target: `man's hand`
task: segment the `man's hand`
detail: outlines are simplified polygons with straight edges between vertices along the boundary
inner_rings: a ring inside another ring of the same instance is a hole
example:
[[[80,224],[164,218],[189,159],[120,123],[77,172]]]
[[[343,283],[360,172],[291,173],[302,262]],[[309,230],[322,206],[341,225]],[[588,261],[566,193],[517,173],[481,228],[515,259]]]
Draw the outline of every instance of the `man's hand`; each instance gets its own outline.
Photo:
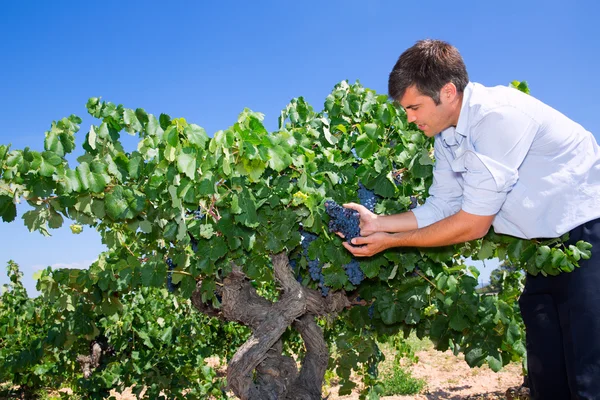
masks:
[[[378,216],[372,212],[362,205],[354,203],[347,203],[342,206],[352,209],[358,212],[360,216],[360,232],[361,236],[368,236],[372,234],[380,231],[377,221]]]
[[[356,257],[367,257],[378,253],[392,246],[392,235],[384,232],[377,232],[368,236],[362,237],[357,237],[352,240],[352,244],[356,245],[361,247],[355,247],[344,241],[343,246]]]

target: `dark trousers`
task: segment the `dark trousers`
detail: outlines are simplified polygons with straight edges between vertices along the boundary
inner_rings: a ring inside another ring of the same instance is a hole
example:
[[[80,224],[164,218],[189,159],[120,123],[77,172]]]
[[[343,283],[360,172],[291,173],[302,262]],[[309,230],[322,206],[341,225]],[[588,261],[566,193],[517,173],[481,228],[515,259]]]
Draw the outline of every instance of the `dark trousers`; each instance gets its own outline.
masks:
[[[526,342],[528,361],[528,371],[532,399],[541,400],[600,399],[600,219],[596,219],[571,230],[568,244],[575,244],[579,239],[593,244],[591,259],[579,261],[580,268],[570,273],[562,273],[557,276],[527,275],[524,290],[519,300],[519,304],[526,329]]]

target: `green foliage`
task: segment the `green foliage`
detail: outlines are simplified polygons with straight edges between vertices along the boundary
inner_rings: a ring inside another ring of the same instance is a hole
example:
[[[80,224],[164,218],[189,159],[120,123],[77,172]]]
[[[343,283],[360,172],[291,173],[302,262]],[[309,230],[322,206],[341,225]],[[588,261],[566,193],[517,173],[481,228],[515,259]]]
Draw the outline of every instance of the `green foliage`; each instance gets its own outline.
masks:
[[[121,392],[126,388],[131,388],[138,398],[160,398],[160,392],[171,398],[202,399],[210,395],[221,399],[224,382],[216,377],[215,371],[204,363],[204,359],[210,356],[229,357],[236,348],[242,344],[248,335],[248,330],[235,324],[222,324],[199,313],[191,306],[190,301],[168,295],[166,289],[143,288],[122,297],[122,307],[110,315],[89,311],[93,304],[87,304],[81,298],[75,304],[66,293],[61,293],[51,302],[41,297],[29,299],[20,281],[21,274],[16,264],[10,262],[8,266],[11,285],[3,292],[0,304],[0,380],[37,392],[70,387],[74,394],[87,398],[106,399],[111,388]],[[81,367],[76,361],[77,355],[89,355],[90,341],[102,335],[115,350],[115,355],[105,355],[100,366],[89,379],[81,379]],[[63,272],[46,270],[40,281],[48,282],[55,274],[59,275]],[[139,395],[145,387],[144,395]]]
[[[514,80],[516,81],[512,81],[509,86],[517,89],[527,94],[530,94],[530,90],[527,82],[525,81],[520,81]]]
[[[420,393],[424,389],[426,382],[422,379],[414,378],[410,372],[398,365],[395,365],[390,373],[384,374],[381,378],[383,389],[383,396],[404,395],[412,395]]]
[[[301,98],[292,100],[280,115],[278,131],[266,131],[262,114],[245,109],[233,125],[209,138],[200,126],[161,113],[158,118],[142,109],[130,109],[92,97],[86,107],[97,122],[88,132],[77,165],[72,169],[65,157],[74,150],[80,119],[74,115],[51,124],[41,152],[0,146],[0,216],[6,223],[16,219],[16,202],[23,197],[33,209],[21,216],[29,230],[47,235],[70,219],[74,234],[85,226],[96,228],[108,249],[87,270],[45,270],[37,285],[51,308],[45,312],[15,292],[12,299],[22,298],[22,315],[37,316],[55,325],[29,327],[26,361],[8,367],[8,378],[39,386],[51,370],[78,375],[72,356],[100,332],[115,346],[118,359],[78,387],[100,395],[109,388],[145,384],[152,395],[186,386],[200,393],[212,393],[214,387],[200,387],[212,374],[197,368],[200,356],[218,353],[217,340],[228,337],[222,348],[231,349],[244,335],[235,328],[230,336],[213,337],[220,328],[203,331],[187,302],[199,281],[203,302],[220,307],[214,290],[235,264],[241,267],[258,289],[266,293],[274,289],[269,254],[284,252],[300,261],[298,274],[304,285],[316,288],[319,284],[310,280],[305,257],[301,257],[300,228],[320,236],[309,247],[309,256],[324,263],[324,281],[335,290],[345,290],[361,297],[364,303],[340,314],[337,328],[328,332],[329,343],[337,343],[339,353],[330,366],[341,377],[343,391],[351,388],[350,371],[361,371],[369,387],[376,382],[376,365],[381,358],[375,342],[376,337],[415,333],[420,337],[429,336],[439,349],[463,353],[471,366],[487,363],[494,370],[525,355],[524,337],[514,291],[500,296],[484,296],[476,292],[476,270],[464,264],[465,257],[482,260],[496,257],[533,274],[552,275],[573,270],[581,258],[589,258],[589,244],[581,242],[567,248],[562,240],[528,241],[490,233],[482,240],[435,249],[392,249],[359,262],[367,278],[358,288],[352,285],[340,267],[351,260],[338,237],[328,232],[324,200],[356,201],[359,182],[379,196],[376,212],[390,214],[409,210],[412,195],[423,203],[433,178],[432,140],[423,135],[387,97],[354,83],[340,82],[325,99],[324,110],[317,112]],[[173,297],[164,293],[169,258],[175,266],[172,278],[178,289]],[[125,150],[119,139],[123,131],[140,139],[134,151]],[[32,370],[45,356],[55,357],[42,369]],[[122,341],[125,331],[132,339],[132,345]],[[141,311],[154,305],[162,310]],[[525,83],[513,85],[525,91]],[[148,296],[156,301],[143,303]]]

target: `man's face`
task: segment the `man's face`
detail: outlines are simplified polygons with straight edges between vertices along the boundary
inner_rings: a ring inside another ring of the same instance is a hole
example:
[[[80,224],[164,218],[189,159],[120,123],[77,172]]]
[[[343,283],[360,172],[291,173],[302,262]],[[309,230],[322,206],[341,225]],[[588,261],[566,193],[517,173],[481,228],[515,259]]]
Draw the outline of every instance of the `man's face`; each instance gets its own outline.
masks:
[[[437,105],[431,97],[421,94],[417,88],[413,85],[406,89],[404,96],[400,99],[400,103],[407,113],[408,122],[413,122],[417,124],[419,129],[423,131],[427,137],[432,137],[451,126],[452,124],[451,111],[448,105],[447,96],[440,95],[441,104]]]

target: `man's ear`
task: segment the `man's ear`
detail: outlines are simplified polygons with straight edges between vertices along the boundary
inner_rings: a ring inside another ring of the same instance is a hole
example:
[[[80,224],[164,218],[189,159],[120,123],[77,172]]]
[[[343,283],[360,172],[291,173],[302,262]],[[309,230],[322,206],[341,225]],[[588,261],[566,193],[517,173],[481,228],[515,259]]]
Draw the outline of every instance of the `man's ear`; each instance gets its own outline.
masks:
[[[442,98],[447,101],[451,101],[455,98],[457,94],[457,89],[453,82],[449,82],[443,86],[440,91],[440,99],[443,99]]]

